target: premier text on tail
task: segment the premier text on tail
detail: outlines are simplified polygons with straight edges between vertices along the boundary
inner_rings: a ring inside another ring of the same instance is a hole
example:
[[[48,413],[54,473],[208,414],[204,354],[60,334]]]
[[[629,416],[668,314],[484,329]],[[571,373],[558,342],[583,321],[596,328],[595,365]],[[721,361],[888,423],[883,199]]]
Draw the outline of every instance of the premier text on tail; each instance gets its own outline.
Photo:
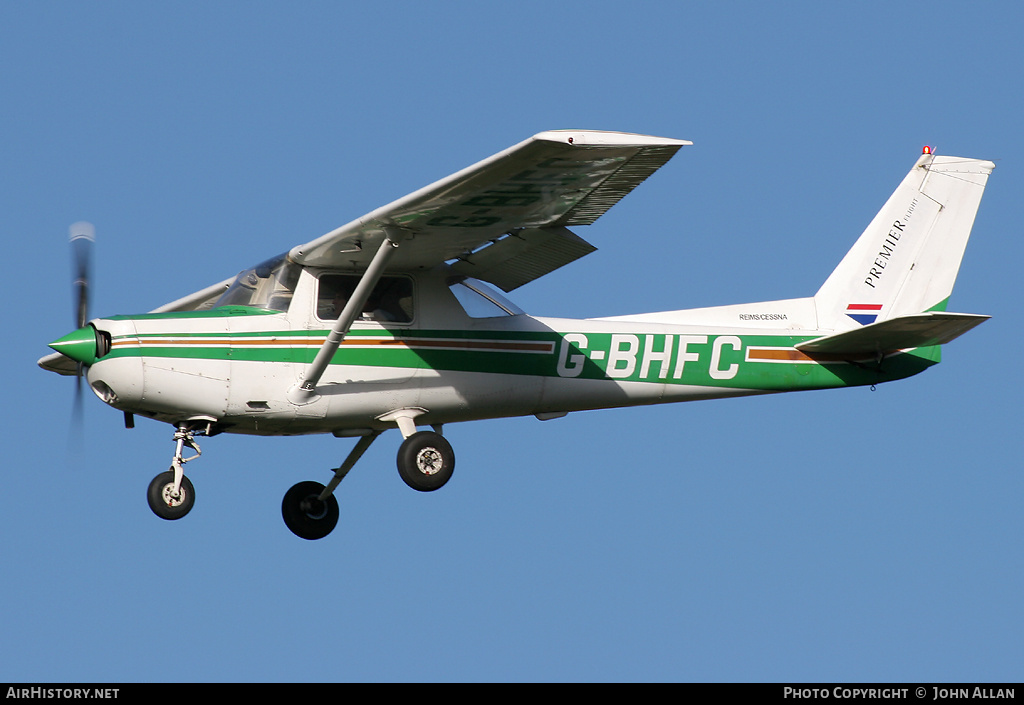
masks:
[[[150,483],[149,504],[160,517],[178,520],[192,508],[195,491],[182,466],[199,456],[195,436],[231,433],[274,435],[326,433],[359,439],[327,485],[299,482],[285,496],[282,509],[288,529],[307,540],[327,536],[339,519],[335,488],[373,441],[386,429],[398,428],[404,439],[398,450],[398,473],[414,490],[435,491],[450,479],[456,460],[441,430],[448,423],[527,414],[546,420],[580,410],[873,384],[914,376],[940,360],[940,347],[985,320],[988,316],[947,312],[947,305],[992,162],[924,153],[814,297],[586,320],[527,316],[493,287],[509,292],[596,249],[568,229],[593,222],[690,142],[615,132],[553,131],[540,134],[218,284],[145,313],[87,320],[86,252],[80,250],[78,329],[50,344],[55,351],[38,363],[47,370],[85,378],[99,399],[124,413],[127,426],[141,415],[174,425],[175,452],[169,469]],[[91,225],[72,226],[73,245],[80,249],[92,240]]]

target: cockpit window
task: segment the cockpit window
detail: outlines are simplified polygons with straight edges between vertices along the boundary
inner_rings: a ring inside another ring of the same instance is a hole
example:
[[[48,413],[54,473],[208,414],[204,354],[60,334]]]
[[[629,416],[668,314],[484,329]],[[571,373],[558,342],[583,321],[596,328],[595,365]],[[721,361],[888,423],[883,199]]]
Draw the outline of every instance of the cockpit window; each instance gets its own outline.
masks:
[[[449,282],[450,288],[467,314],[473,318],[488,318],[506,316],[520,315],[525,312],[491,287],[478,280],[470,278],[459,278]]]
[[[249,306],[278,311],[287,311],[291,301],[301,268],[288,260],[285,253],[241,272],[223,295],[215,302],[214,307],[235,305],[240,306]]]
[[[383,276],[375,286],[356,320],[373,321],[384,323],[410,323],[413,317],[413,288],[411,279],[403,276]],[[322,320],[337,320],[361,279],[361,275],[325,274],[320,276],[317,299],[317,316]]]

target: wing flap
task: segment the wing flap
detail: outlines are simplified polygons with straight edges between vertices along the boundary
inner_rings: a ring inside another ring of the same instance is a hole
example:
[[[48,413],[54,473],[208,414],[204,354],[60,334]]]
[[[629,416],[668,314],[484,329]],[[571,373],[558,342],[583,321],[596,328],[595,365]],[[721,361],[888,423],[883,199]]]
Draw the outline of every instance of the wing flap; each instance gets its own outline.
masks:
[[[451,267],[455,272],[491,283],[508,292],[594,251],[595,247],[564,227],[538,228],[517,231],[461,258]]]
[[[897,317],[849,331],[796,344],[797,349],[807,354],[850,355],[879,355],[907,349],[948,343],[991,317],[984,315],[938,312],[927,312],[919,314]]]

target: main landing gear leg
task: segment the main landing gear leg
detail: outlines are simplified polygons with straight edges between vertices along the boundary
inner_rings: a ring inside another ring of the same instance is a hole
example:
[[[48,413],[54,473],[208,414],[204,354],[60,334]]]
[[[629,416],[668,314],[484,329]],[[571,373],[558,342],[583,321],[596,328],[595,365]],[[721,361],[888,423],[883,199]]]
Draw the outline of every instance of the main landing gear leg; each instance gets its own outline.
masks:
[[[185,463],[200,457],[201,451],[194,439],[195,430],[188,423],[180,423],[174,435],[176,447],[169,470],[156,476],[150,484],[148,490],[148,500],[150,507],[155,514],[163,519],[174,520],[184,517],[193,508],[195,497],[194,489],[190,480],[184,475],[183,468]],[[195,455],[185,458],[183,452],[185,446],[195,451]]]
[[[320,539],[328,535],[336,526],[339,516],[339,508],[334,492],[340,483],[381,432],[375,431],[368,435],[361,437],[326,487],[316,481],[307,481],[296,484],[285,494],[282,504],[282,513],[284,521],[289,529],[299,537],[310,540]]]

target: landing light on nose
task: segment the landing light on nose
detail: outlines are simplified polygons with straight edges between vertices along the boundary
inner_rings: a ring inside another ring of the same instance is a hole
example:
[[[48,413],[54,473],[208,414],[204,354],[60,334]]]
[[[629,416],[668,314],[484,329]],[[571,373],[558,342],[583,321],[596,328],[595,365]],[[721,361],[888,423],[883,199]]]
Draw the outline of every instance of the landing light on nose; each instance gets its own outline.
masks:
[[[97,345],[95,329],[91,326],[84,326],[50,343],[49,347],[77,362],[87,365],[93,364],[97,359]]]

